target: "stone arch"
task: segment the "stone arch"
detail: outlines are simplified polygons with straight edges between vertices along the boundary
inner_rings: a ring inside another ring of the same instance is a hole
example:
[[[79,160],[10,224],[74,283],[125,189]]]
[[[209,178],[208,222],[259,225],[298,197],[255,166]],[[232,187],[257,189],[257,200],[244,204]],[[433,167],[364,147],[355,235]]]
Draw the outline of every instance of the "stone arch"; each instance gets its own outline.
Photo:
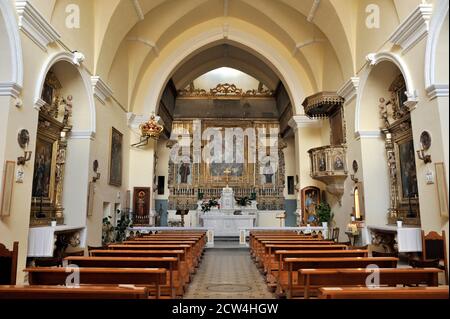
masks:
[[[43,88],[46,77],[49,71],[53,71],[62,85],[61,94],[64,98],[71,94],[73,100],[72,117],[70,121],[72,129],[68,136],[65,164],[65,174],[63,188],[63,201],[65,223],[71,226],[86,225],[86,214],[88,187],[90,167],[90,158],[92,142],[95,136],[96,128],[96,112],[90,75],[88,73],[75,57],[73,53],[65,52],[59,52],[49,57],[41,70],[35,90],[34,100],[36,109],[39,109],[44,103],[41,98]]]
[[[367,92],[367,88],[370,87],[369,82],[373,73],[377,68],[378,65],[382,64],[387,65],[387,63],[399,70],[405,80],[407,90],[408,102],[413,107],[417,102],[417,93],[409,70],[405,62],[397,55],[389,52],[382,52],[375,54],[369,54],[367,57],[368,62],[362,73],[358,90],[355,115],[355,134],[357,137],[370,132],[372,135],[379,131],[379,129],[369,129],[364,125],[363,120],[365,116],[364,112],[369,110],[373,111],[373,108],[368,107],[365,101],[365,95]],[[376,99],[374,103],[378,103],[378,99]]]
[[[436,74],[436,69],[439,68],[448,71],[448,44],[449,2],[448,0],[439,0],[436,4],[432,18],[430,22],[430,27],[425,56],[425,87],[427,91],[445,89],[442,87],[437,87],[447,82],[446,93],[448,97],[448,72],[447,75],[447,79],[443,78],[439,78]],[[446,48],[447,50],[442,50]]]
[[[0,56],[0,68],[2,72],[0,75],[0,82],[8,83],[16,86],[16,90],[20,91],[23,85],[23,64],[21,40],[20,37],[15,12],[8,1],[0,1],[0,44],[2,48]]]
[[[89,127],[80,127],[81,129],[74,127],[74,131],[84,131],[85,134],[89,134],[93,137],[95,136],[96,128],[96,114],[95,103],[93,94],[91,78],[89,74],[82,65],[78,65],[73,53],[65,52],[59,52],[49,57],[41,70],[35,90],[34,101],[36,108],[41,104],[41,94],[46,76],[50,69],[59,63],[63,62],[67,63],[71,66],[70,70],[77,71],[73,74],[78,74],[83,85],[84,93],[82,98],[86,99],[86,104],[80,103],[79,106],[85,107],[84,112],[88,117]]]
[[[253,53],[267,63],[280,78],[289,94],[293,107],[294,114],[302,114],[301,103],[306,95],[305,90],[300,83],[300,81],[289,64],[276,49],[272,47],[267,43],[246,32],[235,29],[230,29],[226,39],[224,39],[223,29],[217,28],[204,32],[189,40],[180,45],[176,51],[169,55],[153,75],[149,83],[145,85],[146,88],[151,87],[144,99],[145,108],[143,110],[146,115],[151,114],[155,107],[161,98],[164,88],[175,70],[188,59],[199,52],[216,44],[225,42],[230,43]]]

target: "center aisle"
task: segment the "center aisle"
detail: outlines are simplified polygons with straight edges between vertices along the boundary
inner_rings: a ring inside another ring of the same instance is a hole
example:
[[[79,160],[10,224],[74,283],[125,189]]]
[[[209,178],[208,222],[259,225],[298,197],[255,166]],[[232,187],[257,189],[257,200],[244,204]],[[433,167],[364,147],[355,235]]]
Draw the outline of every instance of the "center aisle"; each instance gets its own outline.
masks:
[[[186,299],[275,299],[274,295],[268,291],[264,278],[251,260],[249,249],[217,249],[207,249],[202,262],[198,271],[194,276],[193,281],[190,285],[184,297]]]

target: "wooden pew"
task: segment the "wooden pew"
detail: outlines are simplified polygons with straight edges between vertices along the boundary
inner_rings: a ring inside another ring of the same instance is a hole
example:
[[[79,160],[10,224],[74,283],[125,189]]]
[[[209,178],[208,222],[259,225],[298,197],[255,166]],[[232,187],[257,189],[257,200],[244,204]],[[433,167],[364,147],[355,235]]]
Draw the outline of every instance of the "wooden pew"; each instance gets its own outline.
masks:
[[[176,257],[179,261],[179,270],[185,285],[189,282],[190,271],[187,264],[186,259],[185,250],[93,250],[91,252],[93,257]]]
[[[257,264],[267,273],[267,270],[272,263],[277,264],[278,262],[274,254],[274,251],[279,250],[345,250],[348,248],[346,245],[328,244],[311,244],[307,243],[295,244],[280,244],[269,243],[263,245],[264,249],[262,252],[258,252],[256,259]]]
[[[449,299],[449,286],[443,286],[441,287],[419,287],[421,288],[414,287],[388,288],[390,287],[376,288],[372,289],[363,287],[345,288],[336,287],[338,288],[325,287],[319,289],[320,293],[319,298],[324,299]]]
[[[184,286],[186,282],[182,275],[180,261],[175,257],[68,257],[63,260],[69,265],[77,265],[78,267],[97,268],[153,268],[166,269],[167,273],[167,283],[163,286],[161,288],[162,293],[168,294],[171,298],[175,298],[176,295],[183,296],[184,292]]]
[[[190,276],[195,273],[195,268],[197,264],[197,256],[194,256],[192,252],[192,246],[183,244],[168,244],[164,245],[160,244],[148,245],[130,245],[116,244],[112,244],[107,247],[113,250],[140,250],[138,251],[147,250],[153,251],[158,250],[183,250],[186,257],[185,259],[189,275],[187,279],[188,284],[191,280]]]
[[[24,270],[28,275],[30,285],[66,285],[66,281],[71,272],[75,271],[79,271],[80,284],[101,285],[122,285],[126,284],[135,285],[142,285],[150,288],[155,287],[156,294],[155,295],[156,299],[160,299],[160,286],[167,282],[166,273],[166,269],[146,268],[64,268],[44,267],[40,268],[28,268]]]
[[[101,299],[105,300],[110,299],[149,299],[148,287],[124,287],[84,285],[75,289],[63,286],[0,286],[0,300],[35,300],[50,299],[54,300],[63,299]]]
[[[288,270],[287,287],[285,285],[285,281],[282,275],[284,273],[280,272],[279,281],[282,290],[286,291],[288,299],[292,297],[292,292],[293,286],[298,284],[298,271],[302,269],[323,269],[346,268],[365,268],[371,265],[375,265],[379,268],[396,268],[397,266],[398,258],[388,257],[358,257],[354,258],[285,258],[283,262]],[[295,281],[294,272],[297,278],[297,282]]]
[[[284,258],[318,258],[316,257],[325,258],[331,258],[364,257],[368,257],[368,250],[276,250],[274,253],[276,257],[275,259],[278,261],[277,264],[272,264],[269,270],[268,274],[274,275],[275,281],[278,276],[278,271],[285,268],[283,262]]]
[[[437,287],[439,284],[438,279],[438,275],[442,270],[435,268],[425,268],[421,269],[407,268],[381,268],[376,270],[358,269],[305,269],[299,270],[299,284],[304,286],[304,298],[308,299],[311,294],[311,290],[327,286],[364,286],[369,275],[375,273],[379,273],[379,285],[386,286],[409,285],[420,285],[433,286]]]

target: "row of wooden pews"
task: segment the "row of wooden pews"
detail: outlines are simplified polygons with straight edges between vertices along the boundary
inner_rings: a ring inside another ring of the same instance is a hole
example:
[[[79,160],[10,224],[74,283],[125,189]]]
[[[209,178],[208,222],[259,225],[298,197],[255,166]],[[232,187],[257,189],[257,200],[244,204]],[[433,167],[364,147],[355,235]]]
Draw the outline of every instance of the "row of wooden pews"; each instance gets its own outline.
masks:
[[[137,238],[131,238],[120,244],[111,244],[105,249],[89,250],[89,256],[73,256],[65,258],[63,267],[31,267],[24,270],[28,275],[30,286],[0,286],[0,298],[19,299],[29,299],[36,295],[40,298],[79,299],[89,298],[108,299],[170,299],[183,297],[185,291],[201,261],[206,243],[206,232],[188,231],[168,231],[155,234],[141,236]],[[80,284],[76,290],[71,287],[76,284]]]
[[[313,296],[327,299],[336,298],[352,298],[352,292],[357,299],[363,296],[367,298],[379,298],[381,293],[374,294],[366,293],[363,289],[372,290],[375,286],[389,298],[396,298],[405,297],[409,294],[419,294],[425,298],[448,298],[448,286],[439,287],[438,276],[441,270],[434,268],[397,268],[398,259],[391,257],[370,257],[368,249],[351,249],[347,246],[323,239],[321,236],[306,235],[283,231],[255,231],[250,234],[250,245],[251,255],[256,265],[265,276],[269,289],[276,293],[278,297],[295,298],[309,298]]]

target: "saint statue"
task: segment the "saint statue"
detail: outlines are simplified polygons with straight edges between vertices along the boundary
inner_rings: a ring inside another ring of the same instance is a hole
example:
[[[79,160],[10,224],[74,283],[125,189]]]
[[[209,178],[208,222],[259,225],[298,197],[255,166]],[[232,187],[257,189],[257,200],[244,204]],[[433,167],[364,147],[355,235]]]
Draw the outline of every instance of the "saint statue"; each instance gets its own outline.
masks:
[[[263,174],[265,177],[265,183],[267,184],[271,184],[273,183],[273,179],[274,173],[273,169],[271,165],[271,163],[270,161],[266,163],[264,168],[263,170]]]
[[[189,177],[191,173],[190,169],[190,165],[187,163],[185,163],[183,162],[180,167],[179,170],[180,179],[180,183],[185,184],[189,183],[188,182],[188,177]]]
[[[308,222],[314,222],[316,218],[316,205],[317,205],[315,197],[315,192],[311,192],[310,194],[309,192],[305,201],[305,208]]]

